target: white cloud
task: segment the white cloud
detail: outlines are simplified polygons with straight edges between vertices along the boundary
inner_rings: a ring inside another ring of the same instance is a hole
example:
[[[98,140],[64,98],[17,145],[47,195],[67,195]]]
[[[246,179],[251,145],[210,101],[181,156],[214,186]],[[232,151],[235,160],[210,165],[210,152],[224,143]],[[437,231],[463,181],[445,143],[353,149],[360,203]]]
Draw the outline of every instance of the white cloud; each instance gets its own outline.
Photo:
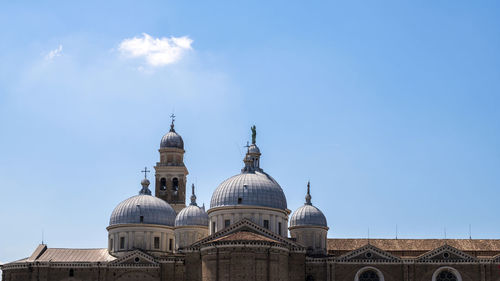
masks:
[[[46,60],[53,60],[54,58],[62,55],[62,45],[59,45],[58,48],[55,49],[50,51],[45,57]]]
[[[181,37],[159,38],[154,38],[144,32],[142,37],[129,38],[122,41],[119,46],[119,49],[126,57],[139,58],[143,57],[150,66],[162,66],[174,63],[180,60],[188,50],[192,50],[191,45],[193,40],[186,36]]]

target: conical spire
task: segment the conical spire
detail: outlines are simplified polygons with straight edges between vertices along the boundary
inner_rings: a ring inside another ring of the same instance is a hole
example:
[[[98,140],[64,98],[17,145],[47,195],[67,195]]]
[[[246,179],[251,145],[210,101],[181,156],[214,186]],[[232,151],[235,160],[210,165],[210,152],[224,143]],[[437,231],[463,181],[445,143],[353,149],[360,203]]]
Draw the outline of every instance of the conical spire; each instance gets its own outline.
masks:
[[[197,206],[196,199],[195,190],[194,192],[195,188],[194,184],[192,184],[192,194],[190,200],[191,198],[191,202],[190,205]]]
[[[310,188],[310,181],[308,181],[307,186],[307,193],[305,197],[306,202],[304,203],[307,205],[312,205],[311,201]]]

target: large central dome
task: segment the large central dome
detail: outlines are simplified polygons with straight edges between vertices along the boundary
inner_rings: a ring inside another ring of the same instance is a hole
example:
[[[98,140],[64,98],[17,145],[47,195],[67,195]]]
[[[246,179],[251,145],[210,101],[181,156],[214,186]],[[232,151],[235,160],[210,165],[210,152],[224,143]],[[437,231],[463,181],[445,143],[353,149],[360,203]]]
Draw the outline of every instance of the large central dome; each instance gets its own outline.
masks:
[[[287,205],[286,198],[282,189],[278,183],[269,175],[262,170],[259,166],[260,158],[261,153],[255,143],[249,146],[244,160],[245,166],[240,174],[234,176],[226,180],[220,184],[212,195],[210,207],[212,208],[226,206],[257,206],[274,208],[283,210],[287,210]]]
[[[263,172],[256,171],[254,172],[244,172],[234,176],[226,180],[219,185],[213,194],[211,200],[211,208],[226,206],[246,205],[268,207],[285,210],[287,206],[286,198],[282,189],[278,183],[270,176]]]

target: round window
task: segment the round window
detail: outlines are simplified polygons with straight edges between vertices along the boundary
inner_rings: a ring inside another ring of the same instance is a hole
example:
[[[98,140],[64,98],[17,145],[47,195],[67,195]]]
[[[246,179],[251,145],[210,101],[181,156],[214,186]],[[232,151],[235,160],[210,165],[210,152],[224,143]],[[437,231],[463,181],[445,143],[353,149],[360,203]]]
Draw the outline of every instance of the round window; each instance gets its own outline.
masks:
[[[134,260],[135,263],[139,263],[140,259],[137,257],[135,257]]]

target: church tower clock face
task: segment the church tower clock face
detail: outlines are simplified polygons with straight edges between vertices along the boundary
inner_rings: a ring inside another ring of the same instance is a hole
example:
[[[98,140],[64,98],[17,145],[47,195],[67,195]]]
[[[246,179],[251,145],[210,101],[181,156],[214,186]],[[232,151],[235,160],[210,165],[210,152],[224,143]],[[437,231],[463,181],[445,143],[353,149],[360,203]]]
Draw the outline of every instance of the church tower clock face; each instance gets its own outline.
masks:
[[[186,184],[188,172],[183,160],[185,151],[182,137],[175,131],[174,126],[175,116],[171,114],[172,121],[170,127],[170,131],[162,137],[159,151],[160,155],[160,161],[156,163],[155,170],[155,196],[164,200],[172,206],[177,213],[185,207],[186,195]]]

